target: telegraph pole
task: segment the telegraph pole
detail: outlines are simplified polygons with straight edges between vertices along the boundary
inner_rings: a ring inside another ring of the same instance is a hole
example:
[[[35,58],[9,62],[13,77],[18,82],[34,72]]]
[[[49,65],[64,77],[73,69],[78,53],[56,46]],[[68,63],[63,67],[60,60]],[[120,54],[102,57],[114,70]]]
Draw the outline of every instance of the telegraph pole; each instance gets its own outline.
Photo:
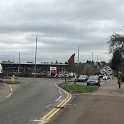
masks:
[[[92,62],[94,62],[94,53],[92,51]]]
[[[20,55],[20,50],[19,53],[19,59],[18,57],[19,61],[18,59],[19,62],[18,65],[19,63],[18,68],[18,74],[20,71],[20,66],[21,62]]]
[[[36,67],[37,61],[37,44],[38,38],[36,33],[36,40],[35,53],[35,60],[34,73],[34,77],[37,71],[37,65]]]
[[[79,63],[80,59],[79,61],[80,57],[79,59],[80,56],[79,53],[80,55],[79,51],[80,53],[79,48],[78,46],[78,78],[79,76]]]
[[[97,54],[97,62],[99,62],[99,58]]]
[[[79,63],[79,46],[78,48],[78,65]]]

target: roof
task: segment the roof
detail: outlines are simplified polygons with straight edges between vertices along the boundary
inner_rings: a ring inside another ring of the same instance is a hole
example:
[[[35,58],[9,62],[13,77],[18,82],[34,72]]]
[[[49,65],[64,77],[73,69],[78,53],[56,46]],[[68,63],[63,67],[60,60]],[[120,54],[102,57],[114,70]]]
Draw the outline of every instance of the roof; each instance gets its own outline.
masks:
[[[45,64],[37,64],[36,65],[40,65],[44,66],[42,65],[55,66],[67,66],[69,64],[61,64],[57,63],[59,64],[53,63],[54,64],[47,63],[43,63]],[[18,63],[0,63],[3,65],[19,65]],[[31,63],[23,63],[21,64],[20,65],[34,65],[36,64]]]

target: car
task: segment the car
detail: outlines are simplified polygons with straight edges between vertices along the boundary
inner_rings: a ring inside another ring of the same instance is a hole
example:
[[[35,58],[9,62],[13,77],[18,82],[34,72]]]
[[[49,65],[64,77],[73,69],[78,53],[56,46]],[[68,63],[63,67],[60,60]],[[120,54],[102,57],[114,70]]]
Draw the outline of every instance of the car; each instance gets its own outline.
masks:
[[[103,75],[101,74],[99,74],[99,78],[103,78]]]
[[[83,82],[88,80],[88,76],[86,75],[80,75],[78,79],[79,82]]]
[[[107,80],[108,78],[107,74],[106,76],[105,74],[103,77],[103,80]]]
[[[60,73],[58,74],[58,78],[64,78],[65,77],[64,74]]]
[[[65,72],[64,77],[69,78],[69,74],[67,72],[66,74]]]
[[[99,86],[100,84],[100,80],[99,76],[96,75],[92,75],[91,77],[90,75],[87,81],[87,85],[95,85]]]
[[[103,80],[107,80],[111,78],[109,77],[111,76],[105,75],[103,76]]]

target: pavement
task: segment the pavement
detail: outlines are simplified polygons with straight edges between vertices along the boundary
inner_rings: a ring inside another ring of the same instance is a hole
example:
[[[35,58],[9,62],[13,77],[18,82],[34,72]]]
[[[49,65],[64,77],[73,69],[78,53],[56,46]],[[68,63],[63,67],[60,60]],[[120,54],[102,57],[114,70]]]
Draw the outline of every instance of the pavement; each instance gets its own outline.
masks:
[[[70,103],[67,104],[49,123],[50,124],[91,124],[124,124],[124,116],[123,118],[124,112],[124,85],[123,83],[121,89],[118,88],[117,81],[115,77],[114,79],[106,81],[102,81],[101,86],[97,91],[93,93],[81,94],[77,94],[73,95],[73,97]]]
[[[43,79],[25,78],[19,78],[18,81],[20,81],[19,87],[15,90],[11,96],[7,98],[4,98],[4,100],[0,100],[0,124],[40,124],[43,122],[40,122],[40,118],[42,118],[47,111],[52,108],[55,103],[56,103],[57,99],[59,99],[60,95],[58,91],[58,89],[55,84],[59,82],[59,80],[50,79],[52,80],[47,79]],[[53,114],[49,116],[51,116],[54,114],[52,113]]]
[[[113,80],[108,80],[104,81],[104,79],[101,83],[101,87],[95,92],[91,94],[94,95],[98,95],[113,96],[121,96],[119,97],[124,96],[124,83],[121,83],[121,87],[120,90],[118,86],[117,79],[115,78],[111,79]]]

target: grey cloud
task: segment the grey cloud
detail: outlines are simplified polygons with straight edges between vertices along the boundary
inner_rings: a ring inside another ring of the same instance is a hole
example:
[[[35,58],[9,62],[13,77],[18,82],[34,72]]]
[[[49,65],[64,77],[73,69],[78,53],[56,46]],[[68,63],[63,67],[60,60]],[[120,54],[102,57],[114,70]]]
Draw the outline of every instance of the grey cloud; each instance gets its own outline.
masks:
[[[32,54],[35,48],[35,32],[38,32],[38,56],[39,62],[42,58],[53,58],[54,61],[57,57],[58,60],[60,55],[63,61],[65,59],[78,49],[76,47],[80,47],[81,56],[89,54],[89,51],[94,51],[98,52],[99,56],[105,54],[105,53],[101,51],[107,51],[108,46],[107,42],[111,34],[116,31],[121,32],[123,31],[122,27],[124,20],[123,14],[124,6],[124,2],[121,0],[103,0],[60,0],[35,0],[37,1],[31,0],[23,0],[19,1],[15,0],[7,1],[9,0],[1,0],[0,9],[0,49],[1,53],[0,57],[4,59],[3,55],[5,55],[5,58],[9,58],[9,56],[17,56],[18,51],[20,50],[24,52],[23,57],[29,59],[33,59]],[[8,52],[8,57],[6,56]]]

